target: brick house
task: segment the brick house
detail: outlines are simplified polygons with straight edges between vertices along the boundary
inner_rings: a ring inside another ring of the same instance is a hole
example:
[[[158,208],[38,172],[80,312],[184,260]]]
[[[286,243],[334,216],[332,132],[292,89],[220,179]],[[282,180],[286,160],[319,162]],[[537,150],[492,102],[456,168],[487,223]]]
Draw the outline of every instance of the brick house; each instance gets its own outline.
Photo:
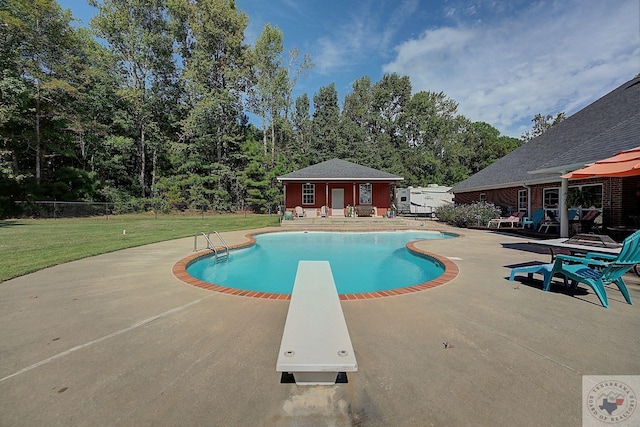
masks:
[[[285,210],[294,212],[296,207],[301,207],[307,216],[319,216],[323,206],[329,207],[328,216],[346,216],[356,208],[360,216],[380,216],[385,215],[392,205],[394,199],[396,186],[403,178],[392,174],[339,159],[332,159],[281,176],[276,179],[283,183]]]
[[[561,175],[574,171],[596,161],[613,156],[619,152],[640,146],[640,78],[634,78],[594,102],[474,175],[454,186],[452,190],[455,203],[466,204],[478,201],[487,201],[500,206],[505,214],[521,210],[531,217],[534,211],[544,209],[545,214],[559,219],[558,232],[565,238],[571,232],[580,231],[569,222],[568,212],[576,213],[575,222],[590,211],[598,211],[596,222],[602,232],[611,232],[624,228],[638,228],[638,216],[640,212],[640,176],[617,178],[564,179]]]

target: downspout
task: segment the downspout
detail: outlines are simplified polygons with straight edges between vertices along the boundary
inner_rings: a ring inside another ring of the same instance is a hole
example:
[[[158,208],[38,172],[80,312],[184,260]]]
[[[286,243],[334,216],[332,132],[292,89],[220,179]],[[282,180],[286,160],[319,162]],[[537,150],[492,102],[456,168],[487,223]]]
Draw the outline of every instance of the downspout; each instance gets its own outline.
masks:
[[[527,190],[527,212],[526,216],[530,219],[532,214],[532,209],[531,194],[531,187],[525,183],[523,183],[523,187]]]

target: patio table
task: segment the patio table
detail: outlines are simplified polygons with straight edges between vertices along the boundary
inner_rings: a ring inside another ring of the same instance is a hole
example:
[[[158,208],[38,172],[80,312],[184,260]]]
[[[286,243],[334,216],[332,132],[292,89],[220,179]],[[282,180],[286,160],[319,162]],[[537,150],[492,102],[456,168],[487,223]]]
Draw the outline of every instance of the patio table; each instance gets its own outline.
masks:
[[[611,255],[619,255],[622,245],[609,237],[604,235],[584,234],[578,234],[570,238],[561,238],[533,241],[529,241],[529,243],[548,247],[551,255],[551,263],[555,260],[556,251],[560,249],[570,251],[571,255],[580,254],[591,252],[601,253]]]

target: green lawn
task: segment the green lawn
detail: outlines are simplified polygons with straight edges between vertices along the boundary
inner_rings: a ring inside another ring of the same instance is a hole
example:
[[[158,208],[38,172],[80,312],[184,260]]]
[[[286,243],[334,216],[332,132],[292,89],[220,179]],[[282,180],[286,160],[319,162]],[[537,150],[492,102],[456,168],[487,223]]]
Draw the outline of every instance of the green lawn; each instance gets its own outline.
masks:
[[[120,215],[116,216],[68,219],[60,219],[12,220],[0,221],[0,282],[51,266],[95,255],[156,242],[192,236],[199,232],[242,230],[278,225],[278,215],[229,215],[195,216],[156,216],[140,214],[142,215]]]

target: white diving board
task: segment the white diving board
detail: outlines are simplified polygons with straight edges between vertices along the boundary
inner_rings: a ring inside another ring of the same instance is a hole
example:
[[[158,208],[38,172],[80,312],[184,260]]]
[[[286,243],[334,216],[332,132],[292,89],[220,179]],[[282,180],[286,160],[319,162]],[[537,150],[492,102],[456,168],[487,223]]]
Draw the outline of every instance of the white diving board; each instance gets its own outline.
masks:
[[[275,371],[292,374],[297,385],[334,385],[339,373],[357,371],[357,363],[335,284],[329,262],[325,261],[299,261]]]

